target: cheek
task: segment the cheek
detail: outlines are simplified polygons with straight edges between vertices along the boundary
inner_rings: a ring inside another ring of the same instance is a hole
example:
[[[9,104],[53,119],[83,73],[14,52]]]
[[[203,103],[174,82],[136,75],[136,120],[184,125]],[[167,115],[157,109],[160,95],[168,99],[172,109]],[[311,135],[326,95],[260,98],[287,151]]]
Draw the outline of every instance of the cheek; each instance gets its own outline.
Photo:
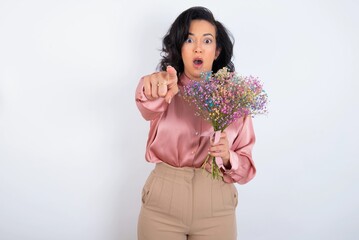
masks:
[[[181,55],[183,62],[186,62],[188,58],[188,54],[185,48],[182,48],[181,53]]]
[[[181,49],[181,56],[183,60],[185,57],[185,51],[183,47]]]
[[[215,59],[215,52],[211,51],[209,53],[208,51],[206,58],[211,61],[208,62],[212,64]]]
[[[207,57],[212,58],[214,59],[216,54],[216,49],[213,47],[209,47],[211,48],[208,48],[206,52],[207,52]]]

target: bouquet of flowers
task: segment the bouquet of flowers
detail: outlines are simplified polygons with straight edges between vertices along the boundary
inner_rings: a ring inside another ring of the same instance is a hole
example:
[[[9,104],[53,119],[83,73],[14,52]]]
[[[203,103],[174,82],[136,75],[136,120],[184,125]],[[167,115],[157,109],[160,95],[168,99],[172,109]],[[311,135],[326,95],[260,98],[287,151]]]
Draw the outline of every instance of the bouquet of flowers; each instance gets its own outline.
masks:
[[[233,122],[240,118],[247,116],[252,116],[258,114],[262,114],[267,112],[267,104],[268,98],[266,92],[263,90],[261,82],[256,78],[252,76],[247,77],[238,75],[236,72],[230,72],[227,67],[220,69],[217,73],[207,72],[201,74],[202,80],[198,81],[190,80],[190,83],[183,88],[183,95],[184,99],[194,106],[198,116],[201,116],[212,124],[215,132],[215,143],[219,141],[220,133]],[[211,164],[210,162],[212,177],[218,179],[223,175],[219,168],[223,168],[223,161],[219,158],[212,157]],[[208,162],[210,155],[208,155],[202,166],[204,169]]]

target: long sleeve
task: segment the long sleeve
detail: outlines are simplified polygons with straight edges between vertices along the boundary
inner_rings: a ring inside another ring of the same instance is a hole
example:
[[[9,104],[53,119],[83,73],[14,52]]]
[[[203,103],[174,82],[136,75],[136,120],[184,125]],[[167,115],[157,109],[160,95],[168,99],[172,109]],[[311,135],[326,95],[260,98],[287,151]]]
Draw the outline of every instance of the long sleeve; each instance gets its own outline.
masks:
[[[179,84],[180,92],[173,97],[169,105],[163,98],[159,98],[153,101],[148,100],[144,94],[144,84],[142,78],[137,87],[135,95],[136,104],[142,115],[146,120],[150,121],[150,127],[147,140],[145,157],[148,162],[156,163],[163,162],[176,167],[191,167],[200,168],[207,156],[210,145],[210,137],[203,133],[213,132],[213,128],[210,123],[199,116],[195,115],[195,111],[183,98],[181,92],[182,87],[188,80],[185,75],[181,75]],[[251,180],[255,174],[255,169],[252,157],[251,152],[255,139],[251,117],[247,117],[236,121],[226,128],[230,149],[230,157],[231,169],[224,171],[224,182],[236,182],[243,184]]]
[[[135,98],[137,106],[143,117],[147,120],[152,120],[158,117],[167,109],[168,105],[164,98],[159,98],[155,100],[151,101],[148,100],[144,94],[144,82],[143,78],[141,78],[138,85],[136,89],[136,94]]]
[[[224,171],[224,182],[236,182],[240,184],[244,184],[250,181],[254,177],[256,173],[256,169],[252,157],[252,149],[255,142],[255,136],[252,123],[252,117],[247,117],[243,119],[243,123],[240,125],[241,127],[230,149],[230,157],[231,169]]]

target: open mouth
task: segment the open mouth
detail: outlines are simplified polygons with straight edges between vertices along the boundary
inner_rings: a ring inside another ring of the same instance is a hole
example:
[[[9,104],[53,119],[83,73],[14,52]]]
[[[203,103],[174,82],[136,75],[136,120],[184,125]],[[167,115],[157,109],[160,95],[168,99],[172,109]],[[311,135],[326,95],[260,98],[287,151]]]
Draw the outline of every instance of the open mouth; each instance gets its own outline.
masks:
[[[193,62],[195,67],[201,67],[203,63],[203,60],[201,59],[195,59]]]

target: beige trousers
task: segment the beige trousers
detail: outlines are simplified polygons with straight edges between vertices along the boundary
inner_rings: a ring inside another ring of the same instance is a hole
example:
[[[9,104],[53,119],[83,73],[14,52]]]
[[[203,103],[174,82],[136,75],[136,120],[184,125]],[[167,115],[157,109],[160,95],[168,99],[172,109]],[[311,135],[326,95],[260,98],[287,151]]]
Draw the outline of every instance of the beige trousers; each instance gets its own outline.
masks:
[[[142,197],[142,205],[139,217],[138,226],[138,240],[213,240],[235,240],[237,236],[235,209],[237,205],[237,190],[233,184],[226,183],[221,180],[213,180],[209,173],[201,169],[187,167],[183,168],[176,168],[164,163],[157,163],[155,168],[151,173],[146,182],[143,188]]]

